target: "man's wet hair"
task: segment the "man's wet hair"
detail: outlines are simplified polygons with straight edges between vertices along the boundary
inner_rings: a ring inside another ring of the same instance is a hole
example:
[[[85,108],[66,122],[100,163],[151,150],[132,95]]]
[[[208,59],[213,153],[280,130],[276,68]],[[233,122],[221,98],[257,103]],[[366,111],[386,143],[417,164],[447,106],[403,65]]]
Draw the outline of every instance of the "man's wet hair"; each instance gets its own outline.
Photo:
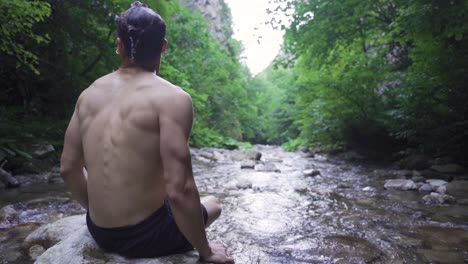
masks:
[[[136,64],[145,67],[150,67],[154,65],[155,60],[161,53],[166,31],[166,25],[160,15],[155,12],[145,4],[139,1],[136,1],[132,3],[130,8],[120,15],[118,19],[118,35],[125,47],[125,54]]]

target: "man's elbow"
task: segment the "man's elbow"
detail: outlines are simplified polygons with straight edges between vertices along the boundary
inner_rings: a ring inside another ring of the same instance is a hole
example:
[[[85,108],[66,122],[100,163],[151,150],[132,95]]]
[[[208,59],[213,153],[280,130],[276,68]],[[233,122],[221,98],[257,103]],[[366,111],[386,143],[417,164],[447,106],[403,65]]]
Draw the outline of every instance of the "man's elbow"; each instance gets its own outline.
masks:
[[[70,178],[77,169],[76,166],[73,166],[65,162],[62,162],[60,165],[60,174],[62,178],[66,180],[66,179]]]

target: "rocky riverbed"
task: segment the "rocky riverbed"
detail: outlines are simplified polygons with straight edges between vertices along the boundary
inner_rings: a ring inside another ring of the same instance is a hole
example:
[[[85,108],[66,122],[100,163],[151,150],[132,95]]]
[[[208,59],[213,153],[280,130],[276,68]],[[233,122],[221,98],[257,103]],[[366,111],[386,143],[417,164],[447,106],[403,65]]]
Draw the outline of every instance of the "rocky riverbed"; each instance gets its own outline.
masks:
[[[193,149],[194,171],[201,195],[214,195],[220,198],[223,204],[223,213],[220,219],[209,228],[209,238],[225,243],[238,263],[468,263],[468,179],[463,170],[458,170],[454,177],[446,167],[435,167],[432,171],[416,170],[404,170],[367,164],[358,156],[334,156],[297,152],[285,152],[278,147],[266,146],[257,146],[251,150]],[[126,260],[117,256],[105,254],[97,248],[84,227],[83,210],[69,198],[56,169],[44,174],[15,177],[23,184],[19,189],[0,190],[0,263],[57,263],[195,263],[198,256],[193,252],[178,256],[154,260]],[[53,225],[43,225],[58,220]]]

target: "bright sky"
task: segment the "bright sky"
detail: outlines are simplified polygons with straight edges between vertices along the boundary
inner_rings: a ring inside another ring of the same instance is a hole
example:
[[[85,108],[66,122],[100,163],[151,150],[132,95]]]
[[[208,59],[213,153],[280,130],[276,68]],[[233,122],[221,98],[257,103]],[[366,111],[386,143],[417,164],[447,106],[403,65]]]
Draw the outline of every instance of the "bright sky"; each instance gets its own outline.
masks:
[[[274,9],[274,5],[268,4],[269,0],[225,0],[231,10],[233,22],[234,38],[242,42],[245,51],[242,54],[243,60],[251,71],[253,76],[264,70],[269,65],[279,52],[284,32],[279,30],[274,30],[271,25],[264,23],[272,18],[266,13],[267,8]]]

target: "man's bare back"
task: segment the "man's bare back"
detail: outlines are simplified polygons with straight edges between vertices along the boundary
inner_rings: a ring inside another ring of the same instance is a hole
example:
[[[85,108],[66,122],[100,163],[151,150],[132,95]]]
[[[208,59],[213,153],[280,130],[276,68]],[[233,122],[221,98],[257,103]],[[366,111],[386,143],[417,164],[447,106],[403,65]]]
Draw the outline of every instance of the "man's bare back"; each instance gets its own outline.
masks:
[[[88,173],[88,191],[89,209],[91,217],[97,225],[104,227],[115,227],[135,224],[143,220],[161,206],[166,195],[160,153],[160,147],[159,118],[165,114],[160,109],[167,111],[178,111],[170,101],[175,97],[188,96],[181,89],[149,72],[142,72],[136,73],[132,68],[120,70],[105,76],[98,80],[80,96],[77,107],[83,141],[84,155]]]

